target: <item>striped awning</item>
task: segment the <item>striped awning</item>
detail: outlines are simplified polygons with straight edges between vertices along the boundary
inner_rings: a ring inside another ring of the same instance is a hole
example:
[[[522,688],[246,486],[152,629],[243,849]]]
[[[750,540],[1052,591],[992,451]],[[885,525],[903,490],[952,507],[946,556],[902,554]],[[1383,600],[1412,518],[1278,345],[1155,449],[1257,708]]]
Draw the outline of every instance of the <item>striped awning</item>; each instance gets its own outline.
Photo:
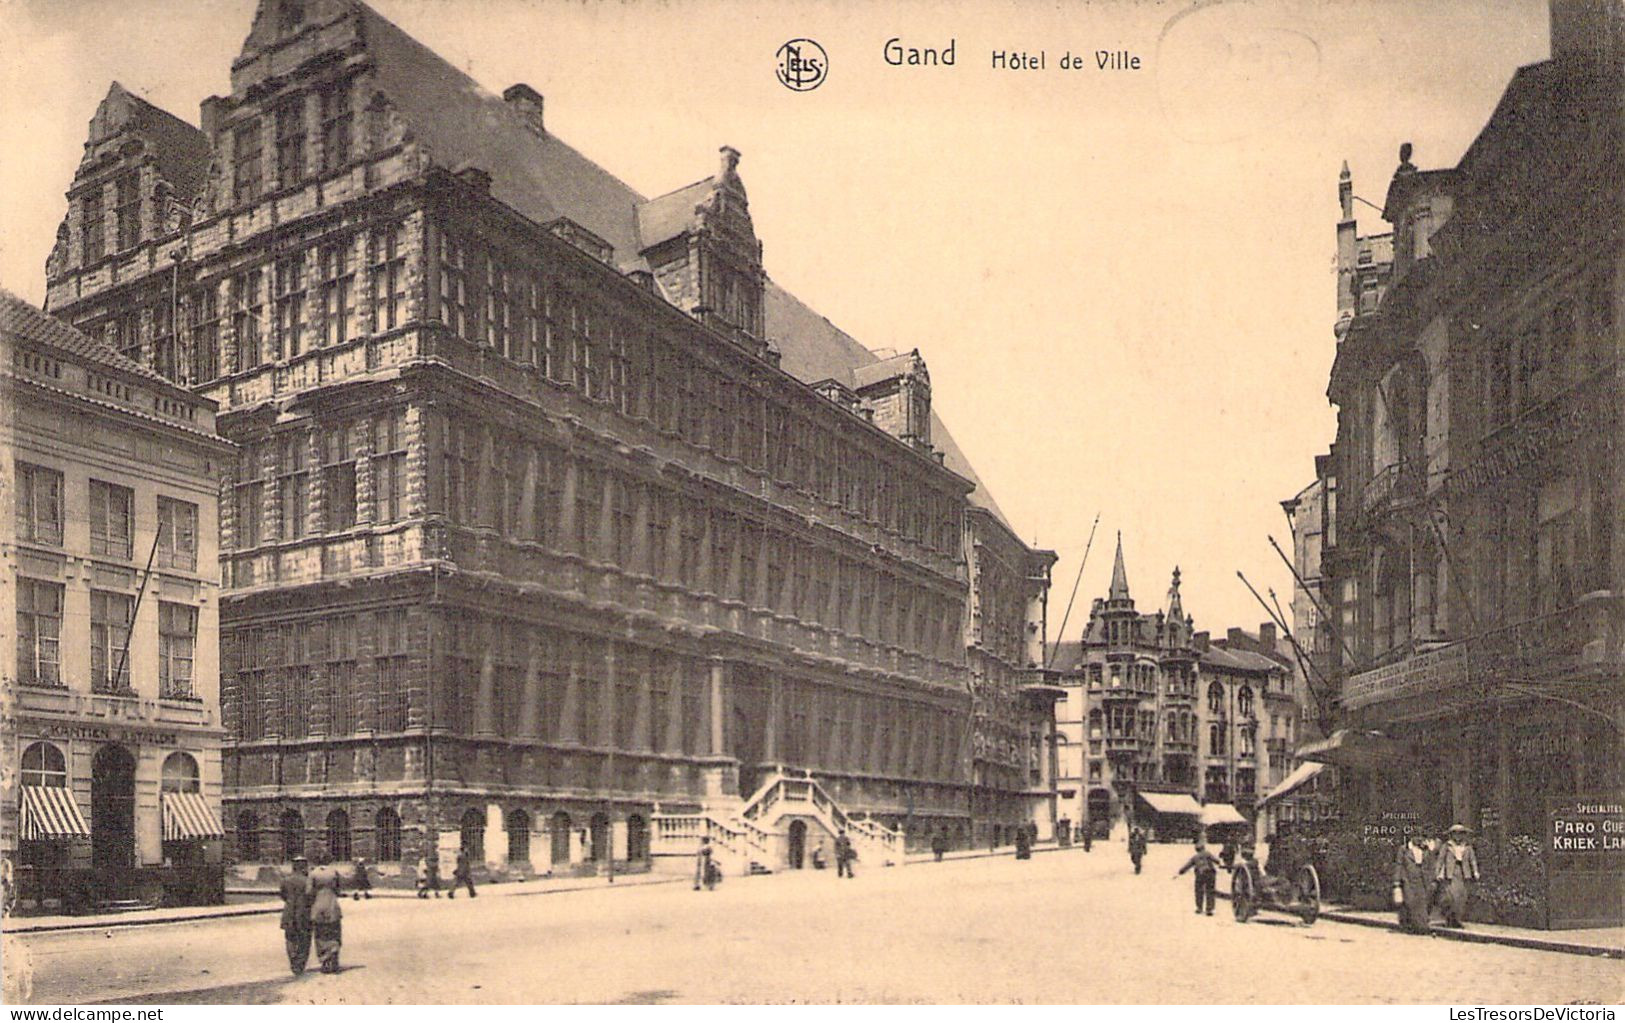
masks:
[[[25,840],[42,840],[90,836],[90,832],[68,788],[55,786],[29,786],[22,786],[21,837]]]
[[[163,841],[221,838],[225,835],[222,827],[200,793],[166,792],[162,794]]]

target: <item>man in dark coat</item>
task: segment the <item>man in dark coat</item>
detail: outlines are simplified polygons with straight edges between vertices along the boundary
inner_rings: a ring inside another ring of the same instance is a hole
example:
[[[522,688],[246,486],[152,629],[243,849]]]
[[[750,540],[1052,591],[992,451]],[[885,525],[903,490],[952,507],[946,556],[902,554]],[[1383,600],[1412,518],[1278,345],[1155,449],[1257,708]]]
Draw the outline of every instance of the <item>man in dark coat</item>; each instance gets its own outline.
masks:
[[[476,897],[476,893],[472,877],[472,868],[469,856],[466,850],[459,849],[455,863],[454,872],[448,898],[455,898],[456,890],[459,885],[465,885],[470,898]]]
[[[1188,871],[1194,870],[1195,911],[1199,914],[1213,915],[1215,900],[1215,884],[1219,860],[1209,850],[1201,838],[1195,840],[1195,851],[1175,875],[1175,879]]]
[[[357,857],[354,862],[351,883],[353,899],[358,900],[364,897],[370,900],[371,896],[371,883],[364,858]]]
[[[283,903],[280,925],[285,937],[285,945],[291,972],[296,976],[303,973],[308,963],[312,940],[311,906],[313,890],[309,875],[309,862],[304,856],[295,856],[292,862],[292,873],[283,879],[280,886],[280,893]]]
[[[1020,860],[1025,860],[1031,858],[1031,840],[1029,830],[1025,827],[1021,827],[1016,831],[1015,850],[1015,857]]]
[[[836,838],[835,849],[835,855],[837,866],[837,877],[854,878],[852,862],[857,858],[852,844],[845,831],[841,830]]]
[[[947,849],[948,841],[946,830],[939,827],[932,837],[931,846],[935,861],[941,862]]]
[[[1137,827],[1130,828],[1128,840],[1128,851],[1134,866],[1134,874],[1140,874],[1142,866],[1142,861],[1147,849],[1147,844],[1145,833]]]
[[[1401,928],[1412,933],[1427,933],[1430,928],[1431,895],[1436,867],[1434,856],[1421,834],[1412,834],[1397,853],[1394,867],[1392,898]]]

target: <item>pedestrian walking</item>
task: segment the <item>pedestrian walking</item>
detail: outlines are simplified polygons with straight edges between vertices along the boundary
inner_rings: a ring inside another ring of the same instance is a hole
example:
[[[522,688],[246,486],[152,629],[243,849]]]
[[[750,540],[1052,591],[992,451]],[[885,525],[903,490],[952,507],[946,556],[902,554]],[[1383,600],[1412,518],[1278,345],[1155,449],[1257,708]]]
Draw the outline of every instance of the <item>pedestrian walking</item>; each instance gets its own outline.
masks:
[[[1450,826],[1444,846],[1437,854],[1435,880],[1440,883],[1440,904],[1445,920],[1445,926],[1456,929],[1462,928],[1469,895],[1469,885],[1481,879],[1474,849],[1468,839],[1472,831],[1460,823]]]
[[[945,828],[939,828],[933,836],[931,846],[935,861],[941,863],[948,846],[948,837]]]
[[[840,830],[835,843],[835,855],[837,866],[837,877],[854,878],[852,863],[857,857],[851,842],[845,831]]]
[[[1430,929],[1431,895],[1437,867],[1434,854],[1420,834],[1412,834],[1397,853],[1393,874],[1392,899],[1401,928],[1412,933],[1426,933]]]
[[[1083,848],[1085,852],[1092,852],[1093,822],[1085,822],[1082,828],[1082,836]]]
[[[1238,849],[1237,844],[1234,838],[1228,838],[1222,843],[1219,855],[1219,860],[1224,869],[1229,870],[1234,867]]]
[[[440,896],[438,864],[437,858],[421,857],[418,863],[417,872],[417,897],[423,899],[427,899],[431,891],[437,900]]]
[[[1193,854],[1174,876],[1177,877],[1189,871],[1194,871],[1194,884],[1195,910],[1197,914],[1214,915],[1216,877],[1219,860],[1207,847],[1202,838],[1197,838],[1194,843],[1195,849]]]
[[[1147,844],[1145,833],[1137,827],[1131,827],[1128,838],[1128,851],[1134,867],[1135,874],[1141,874],[1142,861],[1147,849]]]
[[[477,895],[472,878],[472,865],[466,849],[459,849],[455,862],[453,878],[448,893],[448,899],[454,899],[459,885],[466,886],[470,899]]]
[[[283,879],[280,886],[280,893],[283,903],[280,925],[284,933],[286,953],[292,974],[297,976],[303,973],[308,963],[312,940],[311,909],[313,890],[309,875],[309,862],[304,856],[295,856],[292,861],[292,873]]]
[[[341,876],[338,864],[329,865],[324,860],[309,876],[312,895],[309,913],[317,957],[323,973],[339,973],[339,956],[342,940]]]
[[[699,846],[696,851],[695,863],[694,890],[701,890],[702,885],[708,890],[714,889],[714,876],[713,851],[709,836],[702,836]]]
[[[1032,851],[1032,845],[1031,836],[1028,828],[1022,827],[1017,830],[1015,838],[1015,859],[1024,860],[1030,859]]]
[[[371,896],[371,884],[366,865],[365,859],[358,857],[354,862],[351,880],[352,894],[353,900],[359,900],[364,897],[370,900]]]

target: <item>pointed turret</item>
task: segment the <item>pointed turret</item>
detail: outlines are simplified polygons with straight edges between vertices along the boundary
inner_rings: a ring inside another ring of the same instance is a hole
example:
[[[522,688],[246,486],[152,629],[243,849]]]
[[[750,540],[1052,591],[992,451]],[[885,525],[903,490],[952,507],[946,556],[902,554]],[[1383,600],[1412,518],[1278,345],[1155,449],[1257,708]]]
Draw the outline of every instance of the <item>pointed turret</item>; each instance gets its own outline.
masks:
[[[1173,568],[1171,584],[1168,595],[1168,617],[1170,621],[1181,622],[1184,616],[1180,592],[1180,580],[1181,572],[1177,565]]]
[[[1108,600],[1112,602],[1127,602],[1131,600],[1126,574],[1120,530],[1117,535],[1117,544],[1112,579],[1108,596]]]

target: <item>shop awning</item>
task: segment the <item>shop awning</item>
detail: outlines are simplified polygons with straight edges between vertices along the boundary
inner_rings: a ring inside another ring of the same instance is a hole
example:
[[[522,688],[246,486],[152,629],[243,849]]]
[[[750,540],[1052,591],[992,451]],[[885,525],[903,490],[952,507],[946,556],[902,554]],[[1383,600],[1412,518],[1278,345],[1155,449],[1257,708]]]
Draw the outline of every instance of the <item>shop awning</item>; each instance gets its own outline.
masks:
[[[166,792],[162,794],[163,841],[221,838],[225,835],[223,829],[200,793]]]
[[[69,790],[64,786],[22,786],[21,838],[28,840],[45,840],[89,836],[90,832]]]
[[[1180,793],[1142,792],[1138,793],[1138,797],[1158,813],[1197,816],[1201,814],[1202,808],[1191,795]]]
[[[1246,825],[1250,823],[1233,805],[1226,803],[1212,803],[1201,806],[1200,815],[1200,821],[1203,826],[1233,825],[1237,824]]]
[[[1344,729],[1334,732],[1329,738],[1303,746],[1297,752],[1298,759],[1372,771],[1402,771],[1414,766],[1416,759],[1406,744],[1374,732],[1362,732]]]
[[[1323,763],[1310,761],[1300,765],[1260,801],[1260,805],[1284,797],[1315,778],[1327,765]]]

